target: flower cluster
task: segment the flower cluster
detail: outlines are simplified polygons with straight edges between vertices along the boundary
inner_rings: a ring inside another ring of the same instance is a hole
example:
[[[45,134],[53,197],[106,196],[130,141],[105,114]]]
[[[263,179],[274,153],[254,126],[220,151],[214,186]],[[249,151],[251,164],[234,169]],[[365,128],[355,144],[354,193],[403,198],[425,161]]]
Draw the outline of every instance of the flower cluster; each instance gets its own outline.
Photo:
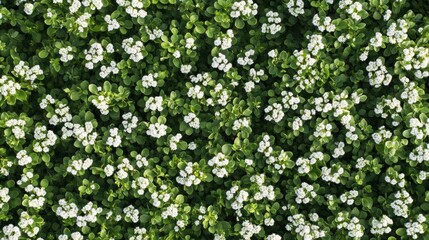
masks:
[[[409,193],[404,189],[400,190],[402,191],[398,191],[394,194],[395,200],[391,202],[390,206],[393,210],[395,215],[398,216],[406,218],[408,218],[409,210],[408,205],[412,203],[414,201],[413,200]]]
[[[251,0],[241,0],[243,1],[234,2],[234,3],[231,8],[230,16],[233,18],[238,18],[241,16],[245,17],[254,16],[257,14],[258,5]]]
[[[228,176],[228,172],[226,168],[225,168],[228,164],[229,163],[229,159],[222,153],[218,153],[218,154],[208,161],[207,164],[212,167],[213,167],[212,172],[214,174],[218,177],[221,178]]]
[[[108,31],[112,31],[120,28],[120,26],[119,22],[115,19],[110,16],[112,15],[105,15],[104,19],[108,25]]]
[[[287,217],[288,224],[286,224],[286,230],[290,231],[294,231],[296,234],[304,239],[317,239],[325,237],[326,235],[325,231],[321,230],[320,227],[306,220],[303,214],[295,214]],[[316,218],[311,219],[317,221],[318,217],[316,213]]]
[[[282,121],[285,114],[284,114],[282,105],[278,103],[274,103],[271,105],[267,106],[264,110],[267,114],[264,120],[278,122]]]
[[[142,85],[144,88],[155,87],[157,86],[157,81],[155,80],[158,76],[158,74],[157,73],[151,74],[153,73],[146,75],[145,74],[142,78]]]
[[[215,39],[214,44],[215,46],[219,46],[222,50],[226,50],[230,48],[232,45],[232,39],[234,36],[233,30],[232,29],[228,29],[224,35],[223,32],[220,36]]]
[[[95,141],[98,136],[98,133],[94,131],[94,126],[92,122],[86,122],[82,125],[78,124],[73,124],[69,122],[67,122],[62,129],[63,134],[61,138],[66,139],[73,136],[78,141],[84,146],[93,145],[95,144]]]
[[[80,159],[71,161],[69,166],[67,168],[67,172],[71,173],[73,175],[83,175],[85,170],[86,170],[91,167],[92,163],[93,165],[93,160],[89,158],[88,158],[84,160]]]
[[[6,97],[10,95],[14,95],[18,92],[16,91],[21,89],[21,85],[18,83],[17,83],[11,79],[4,75],[0,78],[0,92],[3,97]]]
[[[179,133],[175,135],[170,138],[169,145],[170,149],[174,151],[175,150],[177,150],[177,145],[182,138],[182,134]]]
[[[261,31],[263,33],[269,33],[273,35],[280,31],[282,27],[280,24],[281,23],[281,19],[278,12],[277,12],[270,11],[266,13],[266,17],[268,18],[268,23],[266,23],[262,24]]]
[[[146,130],[146,134],[150,136],[155,138],[159,138],[166,135],[166,131],[168,127],[164,124],[157,123],[153,124],[150,124],[147,131]]]
[[[14,68],[14,72],[15,72],[17,77],[20,77],[27,81],[29,81],[31,85],[38,77],[44,73],[42,69],[41,69],[39,65],[36,65],[30,68],[25,62],[21,60]]]
[[[197,117],[195,113],[188,113],[188,114],[184,116],[184,119],[185,123],[189,124],[189,126],[195,129],[199,129],[200,127],[200,121],[198,117]]]
[[[316,192],[314,191],[314,187],[305,182],[303,182],[299,188],[295,189],[295,192],[296,196],[295,200],[297,204],[302,204],[300,203],[306,204],[308,203],[317,196]]]
[[[180,184],[189,187],[193,185],[197,185],[201,183],[201,182],[205,176],[199,169],[199,167],[198,163],[196,163],[188,162],[184,168],[179,171],[179,176],[176,177],[176,181]]]
[[[340,214],[342,213],[341,211],[336,220],[339,224],[337,226],[338,229],[345,229],[349,232],[348,233],[347,235],[352,238],[361,238],[364,234],[364,227],[359,223],[359,219],[357,217],[353,217],[353,218],[348,220],[344,215],[347,215],[345,214]]]
[[[350,191],[345,193],[340,196],[340,198],[341,202],[346,203],[348,205],[353,205],[356,197],[358,196],[358,191],[354,190],[352,190]]]
[[[161,96],[157,96],[155,97],[151,97],[146,101],[145,106],[145,110],[158,111],[162,111],[163,109],[163,97]]]
[[[392,79],[392,75],[388,73],[387,69],[385,67],[381,58],[379,58],[375,61],[371,61],[366,68],[368,72],[369,81],[370,85],[376,87],[374,88],[378,88],[382,86],[382,84],[386,86],[389,85]]]
[[[211,66],[214,68],[221,70],[219,71],[227,72],[232,68],[232,64],[228,62],[228,60],[224,54],[220,53],[217,55],[219,56],[213,57]]]
[[[44,152],[46,153],[50,151],[50,147],[55,146],[55,144],[57,140],[57,135],[51,130],[47,130],[46,126],[40,126],[35,128],[34,133],[34,138],[35,140],[33,144],[33,150],[36,152]]]
[[[63,62],[68,62],[72,60],[73,60],[74,56],[70,53],[74,50],[73,49],[71,46],[67,46],[67,47],[60,48],[59,51],[60,56],[61,54],[60,60]]]
[[[105,66],[101,66],[99,76],[104,79],[105,78],[109,76],[111,74],[115,74],[115,75],[119,73],[119,68],[117,67],[117,63],[115,61],[111,61],[110,64],[110,65]]]
[[[325,31],[330,32],[334,32],[336,28],[332,21],[331,17],[327,16],[323,18],[322,18],[317,14],[316,13],[313,17],[312,22],[318,29],[319,31],[323,32]]]
[[[418,239],[419,235],[420,234],[424,234],[424,227],[423,223],[426,222],[426,218],[423,214],[419,214],[416,222],[412,221],[408,222],[405,224],[407,235],[412,237],[414,239]]]
[[[123,118],[122,124],[124,128],[124,131],[128,133],[132,133],[133,129],[135,129],[138,125],[138,118],[135,116],[130,112],[129,112],[122,115],[122,120]]]
[[[391,232],[391,228],[389,226],[393,224],[393,220],[386,215],[384,215],[378,220],[374,218],[371,222],[371,233],[377,235],[382,235],[387,234]]]
[[[88,50],[84,50],[85,58],[86,62],[87,61],[84,66],[88,69],[92,70],[94,67],[94,65],[104,60],[104,51],[103,47],[100,43],[96,42],[94,44],[93,42]]]
[[[237,59],[237,63],[240,65],[244,66],[248,65],[252,65],[254,62],[252,58],[251,58],[255,53],[256,52],[252,49],[249,50],[244,53],[245,55],[244,57],[240,57]]]
[[[138,40],[136,41],[132,38],[127,38],[122,41],[122,47],[125,52],[130,55],[130,59],[134,61],[134,62],[138,62],[142,60],[144,57],[142,52],[143,46],[143,42],[142,42]]]

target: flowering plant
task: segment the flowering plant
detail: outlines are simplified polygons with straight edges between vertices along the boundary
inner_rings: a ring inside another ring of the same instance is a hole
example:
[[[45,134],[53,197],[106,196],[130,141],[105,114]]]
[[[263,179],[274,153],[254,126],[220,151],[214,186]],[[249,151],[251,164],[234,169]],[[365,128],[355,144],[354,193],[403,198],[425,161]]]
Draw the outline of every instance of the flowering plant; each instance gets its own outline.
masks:
[[[429,179],[429,106],[429,8],[426,1],[384,0],[239,0],[0,0],[0,161],[0,239],[74,240],[93,239],[268,239],[429,239],[429,190],[427,186]]]

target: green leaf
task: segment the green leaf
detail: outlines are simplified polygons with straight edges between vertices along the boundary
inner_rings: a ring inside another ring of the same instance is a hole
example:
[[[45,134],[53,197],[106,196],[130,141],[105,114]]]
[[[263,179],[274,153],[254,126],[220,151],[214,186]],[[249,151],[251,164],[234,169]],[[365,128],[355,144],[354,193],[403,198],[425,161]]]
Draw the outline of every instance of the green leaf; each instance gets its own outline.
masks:
[[[92,112],[88,111],[85,113],[85,121],[92,121],[90,120],[94,119],[94,114]]]
[[[372,209],[373,203],[373,199],[370,197],[365,197],[362,199],[362,203],[363,207],[369,210]]]
[[[359,209],[355,207],[354,207],[352,211],[351,212],[352,215],[358,217],[359,215]]]
[[[61,66],[59,62],[59,59],[54,59],[51,61],[51,65],[57,73],[58,72],[59,72],[61,68]]]
[[[96,85],[95,84],[91,84],[88,86],[88,90],[93,94],[98,94],[98,90]]]
[[[72,92],[70,95],[70,99],[74,101],[76,101],[80,99],[81,94],[78,92]]]
[[[408,130],[403,131],[403,136],[407,138],[411,138],[410,130],[406,129]]]
[[[205,28],[200,24],[201,25],[196,25],[195,30],[197,33],[202,34],[205,32]]]
[[[183,204],[185,199],[184,200],[184,196],[180,194],[176,196],[175,202],[178,204]]]
[[[45,163],[49,163],[50,161],[50,155],[48,154],[43,154],[42,159]]]
[[[182,141],[181,140],[178,144],[178,147],[182,150],[186,150],[188,148],[188,144],[186,142]]]
[[[425,211],[429,211],[429,203],[424,203],[420,206],[421,208],[421,209]]]
[[[47,57],[49,54],[47,50],[43,50],[39,52],[38,55],[39,57],[43,59]]]
[[[8,104],[12,106],[15,105],[16,101],[16,97],[12,95],[13,96],[8,96],[7,101]]]
[[[22,101],[26,100],[27,96],[26,92],[21,90],[18,90],[15,96],[16,98],[17,99],[21,101]]]
[[[379,4],[379,0],[370,0],[370,4],[374,6],[378,6]]]
[[[245,24],[245,23],[241,18],[237,18],[235,21],[235,24],[234,24],[236,28],[240,29],[244,28]]]
[[[380,20],[382,16],[381,15],[378,11],[375,11],[373,15],[373,18],[376,20]]]
[[[396,234],[402,237],[406,237],[406,229],[404,228],[400,228],[396,230]]]
[[[88,226],[83,226],[82,229],[82,233],[84,234],[88,234],[91,230]]]
[[[232,151],[232,145],[230,144],[224,144],[222,147],[222,153],[226,155],[229,155]]]
[[[286,167],[290,169],[291,169],[295,166],[295,162],[289,159],[287,160],[286,161]]]
[[[198,15],[196,14],[192,14],[190,18],[191,23],[192,22],[196,22],[198,19]]]
[[[243,115],[246,116],[250,116],[252,114],[252,110],[251,109],[247,109],[243,111]]]
[[[40,184],[42,188],[43,187],[45,188],[48,187],[49,183],[50,182],[46,179],[43,179]]]
[[[105,81],[103,85],[103,90],[107,92],[110,92],[112,90],[112,86],[110,82],[106,81]]]
[[[8,180],[6,183],[6,185],[8,188],[12,188],[15,184],[16,183],[12,180]]]
[[[249,25],[254,26],[256,25],[258,21],[257,20],[257,19],[253,17],[247,21]]]
[[[140,218],[140,220],[142,223],[146,223],[150,221],[149,220],[151,219],[151,216],[146,214],[142,214]]]

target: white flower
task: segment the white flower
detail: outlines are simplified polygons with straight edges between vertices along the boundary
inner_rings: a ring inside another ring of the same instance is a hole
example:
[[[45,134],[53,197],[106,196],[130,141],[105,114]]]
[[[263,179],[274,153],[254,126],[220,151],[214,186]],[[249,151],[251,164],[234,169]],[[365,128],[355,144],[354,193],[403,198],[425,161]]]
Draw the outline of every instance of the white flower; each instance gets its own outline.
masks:
[[[311,40],[310,41],[307,46],[308,51],[311,52],[312,55],[317,55],[320,50],[324,49],[324,44],[322,41],[322,35],[316,34],[314,34],[310,36],[307,36],[307,39]]]
[[[106,143],[108,146],[119,147],[122,141],[121,142],[121,137],[119,135],[119,129],[117,128],[111,128],[113,129],[109,129],[109,133],[110,133],[109,137],[107,139]]]
[[[176,50],[173,54],[174,57],[176,58],[180,58],[181,56],[181,54],[179,50]]]
[[[382,84],[386,86],[389,85],[392,79],[392,75],[389,74],[380,57],[375,61],[371,61],[366,68],[368,72],[369,81],[371,86],[373,86],[377,88],[381,87]]]
[[[185,43],[186,41],[186,43],[185,47],[189,49],[195,50],[196,48],[195,43],[195,39],[193,38],[186,38]]]
[[[70,52],[72,52],[72,48],[71,46],[67,46],[67,47],[60,48],[59,51],[60,56],[61,54],[60,60],[63,62],[67,62],[71,61],[74,57],[72,53],[71,55]]]
[[[81,15],[81,16],[76,19],[75,23],[77,24],[78,28],[78,32],[82,33],[89,25],[89,21],[92,15],[90,13],[86,12]]]
[[[186,74],[190,72],[192,67],[191,65],[182,64],[180,69],[181,73]]]
[[[234,3],[231,8],[230,16],[233,18],[237,18],[241,16],[247,17],[254,16],[257,14],[258,5],[255,3],[253,3],[253,0],[244,0],[235,2]]]
[[[195,150],[197,146],[194,142],[190,142],[188,145],[188,149],[191,150]]]
[[[189,124],[189,126],[195,129],[199,129],[200,127],[200,121],[198,117],[193,113],[191,113],[193,112],[189,113],[185,116],[184,117],[184,121]]]
[[[25,3],[24,6],[24,11],[27,15],[31,15],[32,14],[34,9],[34,5],[30,3]]]
[[[301,0],[289,0],[287,4],[287,7],[290,14],[296,17],[299,15],[304,14],[304,2]]]
[[[145,110],[158,111],[160,111],[159,112],[163,110],[163,105],[162,107],[163,101],[163,97],[161,96],[158,96],[154,97],[150,97],[146,102],[145,106]]]
[[[113,175],[114,171],[114,167],[111,165],[109,164],[104,167],[104,172],[107,177],[109,177]]]
[[[144,57],[142,51],[143,47],[143,42],[142,42],[138,40],[136,41],[132,38],[127,38],[122,41],[122,47],[126,53],[130,55],[130,59],[134,61],[134,62],[138,62],[142,60]]]
[[[30,82],[30,84],[34,84],[33,83],[36,79],[38,76],[43,75],[43,71],[38,64],[30,68],[24,61],[20,61],[14,68],[15,75],[18,77],[21,77]]]
[[[112,15],[105,15],[104,19],[108,25],[108,30],[109,32],[120,28],[120,24],[119,23],[116,19],[112,19],[111,16]]]
[[[383,215],[380,220],[378,220],[374,218],[371,223],[371,233],[374,234],[381,235],[390,233],[392,229],[388,226],[393,224],[393,220],[392,219],[385,215]]]
[[[261,28],[261,32],[264,33],[269,33],[274,35],[275,34],[280,31],[282,27],[280,23],[281,23],[281,19],[279,16],[278,12],[276,12],[270,11],[266,13],[266,15],[268,19],[268,24],[266,23],[263,24]]]
[[[163,124],[157,123],[153,124],[150,124],[148,130],[147,129],[146,134],[150,136],[155,138],[159,138],[166,135],[167,126]]]
[[[143,3],[142,1],[130,0],[116,0],[116,3],[120,6],[125,8],[126,13],[128,13],[131,17],[136,18],[141,17],[139,18],[144,18],[147,16],[147,12],[143,9],[144,7]]]
[[[384,16],[383,14],[383,18],[386,22],[387,21],[390,19],[392,11],[389,9],[388,8],[385,12]]]
[[[157,87],[157,83],[156,78],[158,77],[158,73],[152,74],[153,73],[146,75],[142,77],[142,86],[145,88],[153,87]]]
[[[182,134],[179,133],[171,137],[169,144],[171,150],[177,150],[177,144],[180,140],[182,138]]]
[[[243,66],[250,65],[252,65],[254,62],[252,58],[251,58],[255,53],[256,52],[252,49],[249,50],[245,52],[245,56],[244,57],[240,57],[237,59],[237,63]]]
[[[213,57],[211,66],[214,68],[221,70],[219,71],[227,72],[232,68],[232,64],[228,62],[228,60],[224,54],[220,53],[218,53],[218,55],[214,57]]]
[[[391,23],[387,31],[387,35],[390,43],[393,44],[400,44],[408,38],[408,34],[407,34],[409,26],[407,22],[403,19],[397,19],[397,21]],[[386,17],[390,15],[386,11]]]
[[[283,111],[283,108],[281,104],[277,103],[272,103],[274,104],[270,105],[264,109],[264,112],[267,113],[265,120],[269,121],[273,121],[277,123],[281,121],[285,115]]]
[[[212,173],[216,175],[216,176],[220,178],[225,178],[223,177],[228,176],[228,173],[225,167],[229,163],[229,159],[222,153],[218,153],[218,154],[208,161],[208,165],[213,167]]]

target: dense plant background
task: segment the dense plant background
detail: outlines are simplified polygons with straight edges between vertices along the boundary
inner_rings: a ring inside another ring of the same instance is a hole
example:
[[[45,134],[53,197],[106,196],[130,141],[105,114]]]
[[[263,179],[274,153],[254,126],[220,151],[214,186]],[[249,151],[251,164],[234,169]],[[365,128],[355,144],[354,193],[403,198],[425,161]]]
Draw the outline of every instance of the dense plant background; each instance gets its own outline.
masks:
[[[285,0],[281,1],[183,0],[1,0],[0,9],[0,239],[318,239],[429,239],[427,220],[429,216],[429,143],[429,100],[429,6],[427,0]]]

